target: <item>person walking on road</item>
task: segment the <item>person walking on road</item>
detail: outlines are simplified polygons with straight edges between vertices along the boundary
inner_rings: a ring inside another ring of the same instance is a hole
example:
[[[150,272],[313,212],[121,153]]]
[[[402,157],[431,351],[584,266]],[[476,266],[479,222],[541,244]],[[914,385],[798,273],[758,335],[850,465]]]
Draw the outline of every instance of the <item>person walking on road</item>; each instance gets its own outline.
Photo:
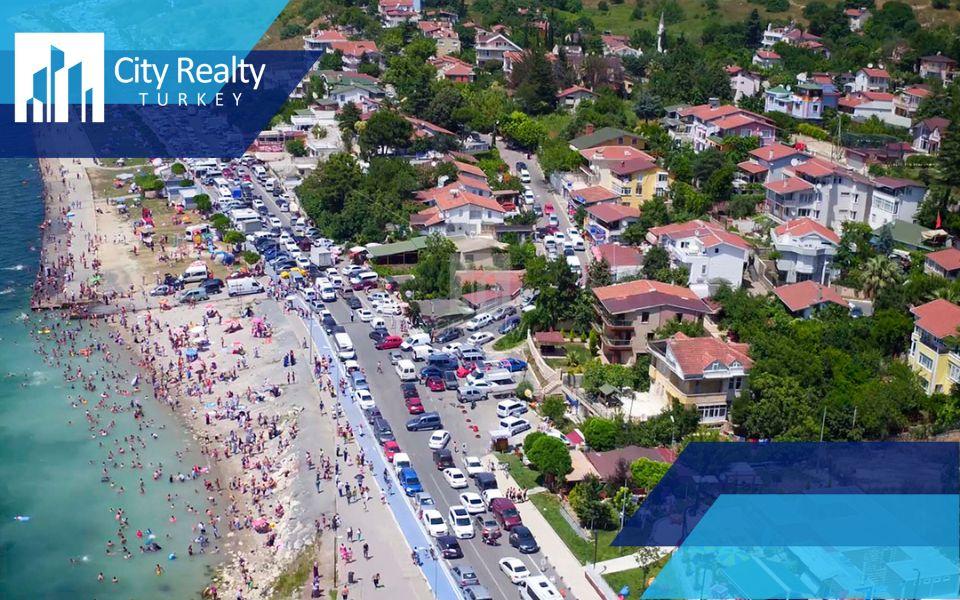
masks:
[[[380,586],[380,575],[379,573],[375,573],[372,578],[372,580],[374,584],[375,589],[378,589]]]

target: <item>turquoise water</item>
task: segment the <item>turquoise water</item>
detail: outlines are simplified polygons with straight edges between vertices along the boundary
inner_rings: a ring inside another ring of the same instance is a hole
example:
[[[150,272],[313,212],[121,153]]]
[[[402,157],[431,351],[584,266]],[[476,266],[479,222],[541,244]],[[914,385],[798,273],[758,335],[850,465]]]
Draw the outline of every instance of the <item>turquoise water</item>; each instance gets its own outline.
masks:
[[[41,328],[40,319],[52,324],[55,318],[31,315],[28,323],[17,317],[29,312],[29,292],[38,264],[39,226],[42,219],[40,184],[35,165],[29,161],[0,161],[0,300],[0,598],[194,598],[208,581],[207,571],[215,556],[187,556],[187,546],[192,540],[191,525],[200,520],[184,509],[188,501],[202,511],[204,494],[202,481],[169,484],[167,475],[189,470],[192,464],[206,464],[169,412],[145,394],[138,395],[152,426],[140,432],[131,412],[98,411],[103,427],[113,419],[117,426],[105,438],[88,431],[84,410],[94,411],[102,386],[93,393],[70,388],[63,375],[65,367],[48,366],[37,353],[30,332]],[[102,464],[115,439],[138,433],[147,446],[138,453],[144,469],[129,469],[132,452],[114,456],[125,468],[108,466],[114,486],[100,481]],[[125,560],[119,553],[118,524],[113,515],[121,507],[128,519],[127,544],[132,556]],[[150,554],[141,554],[135,532],[150,528],[164,550]],[[88,373],[103,366],[101,358],[70,361],[73,369],[79,365]],[[83,394],[89,405],[72,408],[67,396]],[[165,476],[154,482],[151,464],[162,462]],[[123,380],[129,382],[134,372],[127,363],[108,367],[127,370]],[[125,405],[130,399],[115,395],[106,401]],[[106,555],[107,539],[116,543],[114,556]],[[168,493],[178,494],[171,509],[165,498]],[[157,562],[166,570],[161,577],[154,574]],[[145,494],[137,493],[141,477],[145,483]],[[30,521],[15,521],[17,515],[29,515]],[[181,464],[175,453],[186,448]],[[177,554],[176,560],[167,560],[169,551]],[[48,350],[56,344],[49,340],[44,343]],[[81,336],[91,335],[87,324]],[[101,571],[106,581],[97,582]],[[64,325],[77,328],[76,321]]]

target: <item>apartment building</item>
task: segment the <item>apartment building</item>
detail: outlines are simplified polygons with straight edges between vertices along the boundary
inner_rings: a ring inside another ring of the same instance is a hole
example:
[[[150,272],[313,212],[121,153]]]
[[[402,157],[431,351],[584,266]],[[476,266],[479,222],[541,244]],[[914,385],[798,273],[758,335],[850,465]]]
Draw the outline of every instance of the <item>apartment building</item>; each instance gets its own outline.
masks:
[[[921,378],[927,393],[950,393],[953,387],[960,382],[960,354],[958,354],[957,338],[960,325],[960,307],[944,299],[938,299],[910,309],[915,319],[908,361]]]
[[[832,265],[840,240],[839,234],[810,218],[798,218],[779,225],[769,231],[772,245],[778,255],[776,262],[779,282],[793,283],[811,280],[825,284],[829,283],[831,277]]]
[[[701,297],[707,297],[713,294],[720,285],[726,284],[735,289],[742,285],[744,269],[747,263],[750,249],[749,244],[739,236],[711,223],[700,220],[687,221],[648,229],[647,239],[651,244],[658,245],[667,250],[675,267],[684,265],[689,271],[688,287]]]

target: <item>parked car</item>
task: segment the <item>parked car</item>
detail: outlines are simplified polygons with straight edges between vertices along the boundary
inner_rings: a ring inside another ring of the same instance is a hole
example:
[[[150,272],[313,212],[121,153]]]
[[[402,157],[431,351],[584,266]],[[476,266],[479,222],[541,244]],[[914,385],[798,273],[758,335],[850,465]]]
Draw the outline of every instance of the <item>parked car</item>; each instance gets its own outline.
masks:
[[[428,448],[433,449],[445,448],[449,443],[451,439],[450,433],[442,429],[440,429],[433,432],[428,439]],[[422,419],[426,414],[421,416]]]
[[[460,504],[464,506],[468,513],[473,514],[482,513],[486,511],[486,507],[484,502],[480,495],[474,492],[464,492],[459,495]]]
[[[512,528],[508,539],[511,546],[515,547],[522,553],[534,553],[539,551],[539,546],[529,528],[521,525]]]
[[[515,329],[519,326],[521,320],[519,316],[511,316],[506,318],[504,322],[498,327],[498,333],[503,334],[509,333]]]
[[[451,575],[460,588],[470,585],[475,585],[479,583],[478,577],[474,569],[468,565],[456,565],[451,568]]]
[[[452,327],[447,329],[446,329],[437,334],[434,341],[438,344],[446,344],[463,336],[463,329],[456,327]]]
[[[388,462],[392,462],[395,455],[401,451],[399,444],[394,440],[389,440],[385,442],[384,441],[383,446],[384,454]]]
[[[175,289],[171,286],[162,284],[157,286],[150,291],[150,296],[166,296],[172,294]]]
[[[522,561],[515,557],[504,557],[498,562],[500,569],[509,579],[514,584],[518,584],[530,575],[530,571]]]
[[[371,331],[368,335],[369,338],[378,344],[391,335],[389,333],[385,328],[379,328]]]
[[[474,517],[474,524],[477,531],[481,536],[495,539],[500,537],[502,533],[499,523],[490,515],[483,514],[479,514]]]
[[[468,487],[467,478],[460,469],[453,467],[443,469],[443,475],[450,487],[454,489],[462,489]]]
[[[516,308],[511,305],[504,305],[506,306],[501,306],[492,311],[491,316],[495,322],[503,319],[509,316],[517,314]]]
[[[476,535],[468,512],[465,507],[458,505],[450,506],[448,513],[448,520],[454,536],[459,539],[471,539]]]
[[[448,527],[441,513],[434,509],[423,510],[422,521],[428,533],[433,537],[438,538],[442,536],[448,536]]]
[[[501,360],[500,363],[501,368],[507,369],[511,372],[517,372],[526,370],[528,366],[527,362],[519,359],[510,357]]]
[[[399,348],[403,340],[401,337],[393,335],[388,335],[375,345],[376,349],[381,350],[386,350]],[[392,359],[390,364],[396,364]],[[391,354],[391,360],[392,358],[392,353]],[[403,356],[398,354],[398,356]]]
[[[413,397],[405,399],[405,405],[407,409],[409,414],[416,415],[424,413],[425,409],[421,401],[418,397]]]
[[[471,345],[479,347],[493,340],[495,336],[489,332],[484,331],[472,334],[467,340]]]
[[[493,600],[493,597],[485,587],[481,585],[471,585],[462,589],[465,600]]]
[[[452,452],[448,449],[443,448],[432,451],[433,460],[437,470],[441,470],[453,467],[454,463]]]
[[[436,392],[440,392],[445,391],[446,385],[442,377],[438,376],[432,376],[427,378],[426,382],[426,386],[432,391]]]
[[[444,535],[438,537],[436,542],[438,550],[443,558],[450,559],[458,559],[463,557],[463,552],[457,539],[453,536],[444,534]]]
[[[459,387],[459,383],[455,371],[450,370],[444,371],[442,376],[446,390],[457,390]]]

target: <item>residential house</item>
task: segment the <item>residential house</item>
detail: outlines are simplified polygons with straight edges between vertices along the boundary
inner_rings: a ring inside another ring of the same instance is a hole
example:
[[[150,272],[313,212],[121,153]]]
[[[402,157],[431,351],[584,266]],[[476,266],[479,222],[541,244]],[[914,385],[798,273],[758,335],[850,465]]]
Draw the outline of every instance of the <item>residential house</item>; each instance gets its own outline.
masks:
[[[923,99],[933,94],[928,86],[922,85],[910,86],[900,91],[894,98],[894,111],[896,115],[913,119]]]
[[[782,62],[782,57],[777,53],[771,50],[764,50],[760,49],[755,52],[752,59],[752,64],[765,69],[771,69],[779,66]]]
[[[355,104],[363,113],[374,109],[387,95],[385,90],[380,87],[376,79],[370,76],[361,74],[336,71],[323,71],[320,75],[326,84],[326,100],[336,104],[338,108],[342,108],[348,104]]]
[[[776,128],[770,119],[739,108],[733,105],[721,105],[716,100],[706,104],[685,108],[678,111],[681,123],[679,128],[670,132],[672,138],[691,142],[695,152],[700,152],[712,147],[720,147],[725,136],[758,137],[762,146],[774,142]]]
[[[802,83],[793,87],[787,86],[778,86],[768,89],[764,92],[765,102],[765,112],[780,112],[801,120],[821,120],[823,113],[823,89],[818,84],[810,83]]]
[[[797,82],[803,84],[805,83],[818,85],[821,89],[821,98],[824,108],[837,108],[839,99],[842,95],[837,86],[831,73],[815,72],[817,73],[797,73]]]
[[[669,189],[669,173],[657,165],[654,158],[645,152],[629,146],[598,146],[580,152],[589,165],[582,167],[590,183],[602,186],[619,195],[621,202],[638,208],[645,202],[656,196],[666,194]]]
[[[603,56],[631,56],[638,57],[643,55],[641,50],[630,47],[629,43],[630,39],[629,36],[605,34],[600,36],[603,46]]]
[[[290,120],[294,128],[301,131],[309,131],[319,124],[319,117],[311,108],[295,110]]]
[[[507,37],[504,33],[487,31],[477,28],[475,36],[475,47],[476,61],[478,66],[494,63],[502,67],[504,66],[504,52],[521,52],[522,48]]]
[[[769,215],[780,221],[788,221],[800,217],[811,217],[817,220],[822,218],[821,206],[817,199],[814,185],[803,179],[792,175],[789,175],[780,179],[768,180],[764,185],[766,192],[766,210]]]
[[[573,109],[577,107],[582,100],[595,100],[598,95],[591,90],[578,85],[574,85],[557,93],[558,104],[563,107]]]
[[[669,253],[673,267],[683,266],[689,270],[688,286],[700,297],[710,297],[722,283],[736,289],[742,286],[743,272],[748,260],[750,248],[749,244],[739,236],[726,230],[720,226],[700,220],[694,220],[650,228],[647,233],[647,240],[652,244],[661,246]]]
[[[567,197],[575,203],[587,207],[599,204],[620,204],[620,195],[601,185],[585,186],[580,187],[574,186],[564,190]]]
[[[875,147],[867,146],[855,148],[847,147],[843,148],[845,163],[852,169],[866,173],[872,164],[895,164],[904,162],[908,156],[914,152],[910,142],[890,142]]]
[[[473,82],[475,75],[473,66],[457,58],[450,56],[439,56],[428,59],[428,62],[437,69],[437,79],[445,79],[458,83],[468,83]]]
[[[952,280],[957,280],[960,275],[960,249],[953,247],[929,253],[925,256],[924,265],[924,272],[930,274],[946,278]]]
[[[855,79],[853,83],[852,91],[857,92],[887,92],[890,86],[891,79],[889,74],[882,66],[875,68],[871,65],[856,72]]]
[[[801,282],[788,284],[775,288],[774,293],[792,315],[797,317],[806,319],[812,317],[817,311],[828,306],[839,306],[845,309],[850,310],[850,304],[841,295],[831,288],[812,280],[807,280]]]
[[[928,394],[937,393],[950,393],[953,387],[960,382],[960,358],[956,341],[960,324],[960,307],[944,299],[937,299],[911,309],[915,319],[908,361],[923,381],[925,390]]]
[[[344,42],[348,40],[343,33],[336,29],[325,29],[323,30],[314,30],[308,35],[303,36],[304,44],[304,50],[313,51],[320,51],[326,53],[332,51],[332,44],[335,42]]]
[[[869,218],[867,222],[871,229],[876,229],[884,225],[898,220],[907,221],[912,221],[915,213],[926,194],[926,187],[922,184],[912,180],[887,177],[880,177],[873,180],[874,188]]]
[[[643,260],[643,255],[638,249],[632,246],[625,246],[614,243],[601,243],[591,247],[594,260],[604,259],[609,264],[612,277],[614,281],[619,281],[635,275],[641,271]]]
[[[418,27],[424,36],[436,41],[436,55],[439,57],[461,52],[461,45],[459,36],[450,23],[442,21],[419,21]]]
[[[860,7],[858,8],[848,8],[844,11],[844,15],[847,19],[849,29],[853,32],[858,32],[862,30],[866,22],[870,17],[870,11],[864,7]]]
[[[730,85],[734,101],[737,102],[744,97],[752,97],[759,93],[763,88],[764,78],[760,75],[737,66],[729,66],[724,68],[730,78]]]
[[[800,47],[806,47],[820,43],[821,38],[813,34],[805,32],[794,23],[792,21],[789,25],[782,27],[773,27],[773,23],[768,23],[767,29],[765,30],[761,40],[761,45],[765,48],[769,49],[774,47],[778,43],[782,43],[793,46]]]
[[[445,236],[456,235],[476,236],[481,235],[492,235],[496,226],[503,224],[506,211],[497,201],[490,197],[482,196],[470,192],[458,181],[443,187],[419,192],[416,197],[429,206],[410,217],[411,228],[428,233],[438,233]]]
[[[640,210],[635,207],[614,203],[598,203],[586,207],[585,231],[595,243],[619,242],[621,236],[626,227],[638,220],[640,215]]]
[[[342,55],[343,67],[344,71],[356,72],[362,62],[366,61],[380,64],[382,57],[375,42],[367,40],[361,40],[359,41],[338,41],[331,44],[332,51],[340,51]]]
[[[488,183],[486,175],[484,171],[475,165],[455,160],[451,162],[457,168],[458,176],[457,181],[461,184],[466,191],[485,197],[492,197],[493,193]]]
[[[413,132],[413,137],[420,139],[444,136],[451,138],[456,139],[457,135],[453,132],[440,126],[427,121],[411,117],[403,116],[412,126]]]
[[[569,143],[572,150],[579,151],[600,146],[614,145],[617,146],[630,146],[638,149],[643,150],[645,143],[642,137],[635,133],[621,129],[612,127],[605,127],[595,130],[592,124],[588,124],[585,128],[583,135],[575,138]]]
[[[749,345],[723,341],[713,337],[689,337],[682,333],[678,333],[670,338],[652,341],[648,347],[651,360],[649,369],[650,381],[649,393],[652,400],[662,400],[667,405],[678,402],[685,407],[698,410],[701,425],[718,426],[725,424],[733,402],[743,390],[753,361],[748,355]]]
[[[402,25],[407,22],[419,21],[421,10],[421,4],[420,0],[379,0],[378,13],[385,27],[397,27]]]
[[[777,254],[776,263],[779,280],[788,284],[810,280],[825,284],[830,282],[833,260],[841,238],[837,233],[810,218],[798,218],[779,225],[769,231],[772,245]]]
[[[772,181],[783,178],[783,170],[788,167],[805,161],[810,157],[798,148],[778,143],[773,143],[750,151],[750,161],[766,170],[766,181]]]
[[[937,55],[925,56],[920,59],[919,70],[920,77],[924,79],[938,79],[946,86],[952,83],[957,74],[957,61],[951,58],[938,53]]]
[[[716,312],[713,308],[688,288],[650,280],[635,280],[628,282],[594,288],[595,304],[598,317],[594,325],[600,335],[601,352],[608,361],[621,364],[632,362],[637,354],[646,353],[655,331],[672,320],[693,321],[702,322],[704,316]]]
[[[864,91],[860,92],[854,92],[840,99],[838,103],[838,110],[852,115],[855,121],[865,121],[875,117],[888,124],[900,127],[910,127],[912,119],[896,114],[894,105],[895,95],[886,92],[872,91]]]
[[[950,120],[940,117],[931,117],[917,123],[911,130],[913,138],[912,148],[918,152],[926,154],[938,154],[940,149],[943,137],[950,124]]]
[[[733,183],[735,193],[740,194],[753,192],[751,186],[755,184],[761,184],[766,181],[768,174],[767,168],[754,161],[746,160],[737,164],[737,171],[734,176]]]
[[[863,222],[868,214],[874,186],[869,179],[850,169],[824,159],[804,156],[781,170],[782,178],[794,178],[798,180],[780,188],[772,178],[767,180],[766,195],[767,208],[773,218],[780,221],[787,221],[800,217],[809,217],[826,227],[839,231],[845,221]]]

